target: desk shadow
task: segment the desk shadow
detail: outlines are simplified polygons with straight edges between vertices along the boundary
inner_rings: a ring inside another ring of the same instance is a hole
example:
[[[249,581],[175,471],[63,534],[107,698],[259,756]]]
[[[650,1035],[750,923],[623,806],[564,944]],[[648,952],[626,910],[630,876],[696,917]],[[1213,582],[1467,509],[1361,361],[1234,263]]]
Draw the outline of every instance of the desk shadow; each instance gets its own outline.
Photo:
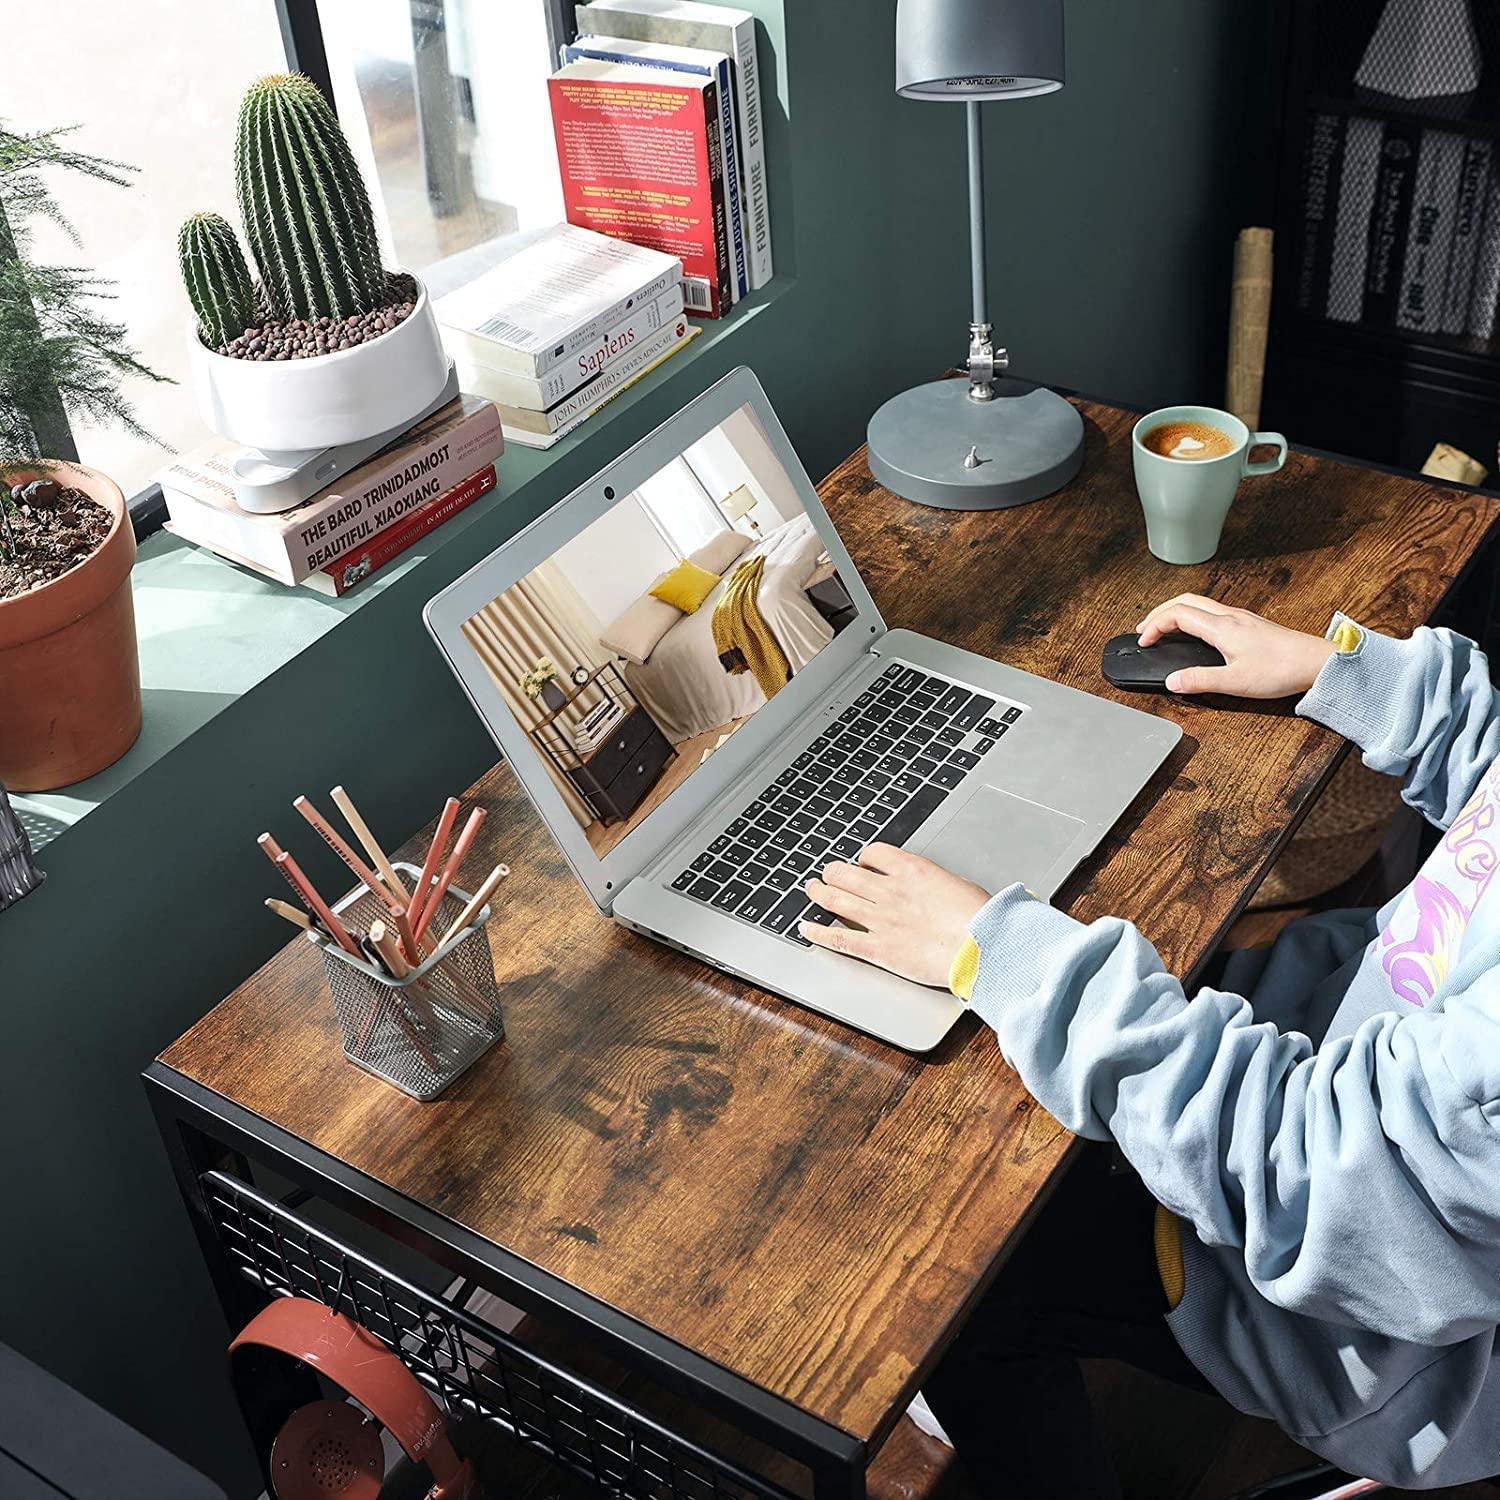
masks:
[[[1337,548],[1350,541],[1360,528],[1359,518],[1340,509],[1332,508],[1310,492],[1314,482],[1310,475],[1306,481],[1279,486],[1263,499],[1254,495],[1253,486],[1267,481],[1246,478],[1230,512],[1222,540],[1210,563],[1272,558]]]

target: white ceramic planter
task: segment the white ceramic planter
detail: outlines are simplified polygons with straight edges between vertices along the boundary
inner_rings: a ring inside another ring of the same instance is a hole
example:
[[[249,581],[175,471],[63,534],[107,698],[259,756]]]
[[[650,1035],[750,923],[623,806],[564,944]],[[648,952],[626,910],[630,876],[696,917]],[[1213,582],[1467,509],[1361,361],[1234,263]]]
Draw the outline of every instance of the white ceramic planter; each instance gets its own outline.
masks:
[[[418,282],[418,300],[411,314],[396,327],[368,343],[308,359],[261,361],[229,358],[203,346],[194,321],[188,329],[189,359],[196,400],[204,422],[221,435],[246,446],[273,451],[314,450],[358,441],[401,426],[438,398],[447,380],[449,363],[425,286]]]

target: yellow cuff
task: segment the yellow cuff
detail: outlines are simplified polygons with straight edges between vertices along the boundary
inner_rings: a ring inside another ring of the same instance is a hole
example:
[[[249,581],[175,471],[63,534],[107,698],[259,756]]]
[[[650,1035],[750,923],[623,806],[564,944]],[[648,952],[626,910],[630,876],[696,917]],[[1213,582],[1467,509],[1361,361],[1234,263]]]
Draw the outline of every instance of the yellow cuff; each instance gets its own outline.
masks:
[[[966,1003],[971,1002],[973,987],[976,981],[980,955],[976,940],[968,935],[952,961],[948,981],[949,990],[958,998]]]
[[[1349,620],[1343,620],[1332,633],[1331,640],[1337,653],[1346,655],[1355,652],[1363,641],[1363,634],[1359,627]]]
[[[1181,1238],[1183,1226],[1180,1220],[1159,1203],[1155,1208],[1154,1231],[1154,1245],[1159,1277],[1168,1303],[1169,1310],[1174,1310],[1181,1302],[1185,1289],[1185,1274]]]

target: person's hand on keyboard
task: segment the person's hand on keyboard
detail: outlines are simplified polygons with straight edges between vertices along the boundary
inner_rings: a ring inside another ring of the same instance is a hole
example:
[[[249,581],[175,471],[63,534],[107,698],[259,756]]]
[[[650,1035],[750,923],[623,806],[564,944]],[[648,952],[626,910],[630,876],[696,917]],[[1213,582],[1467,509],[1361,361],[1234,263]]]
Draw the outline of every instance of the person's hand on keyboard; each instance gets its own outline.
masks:
[[[924,858],[877,841],[863,848],[856,864],[834,862],[806,884],[808,898],[849,925],[825,926],[803,921],[799,930],[809,943],[866,960],[916,982],[937,987],[946,987],[952,963],[967,935],[969,924],[990,896],[985,890]]]

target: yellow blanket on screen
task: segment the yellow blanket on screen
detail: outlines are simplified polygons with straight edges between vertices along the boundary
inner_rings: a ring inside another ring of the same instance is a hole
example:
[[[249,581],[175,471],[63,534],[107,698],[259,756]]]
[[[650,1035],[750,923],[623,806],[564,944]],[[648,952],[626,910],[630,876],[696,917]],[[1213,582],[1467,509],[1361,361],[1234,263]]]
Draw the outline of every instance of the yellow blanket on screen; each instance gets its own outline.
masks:
[[[714,646],[720,657],[731,656],[734,663],[726,668],[732,675],[749,669],[768,700],[788,683],[791,671],[787,657],[758,608],[758,592],[764,569],[765,557],[758,556],[741,564],[732,576],[712,616]]]

